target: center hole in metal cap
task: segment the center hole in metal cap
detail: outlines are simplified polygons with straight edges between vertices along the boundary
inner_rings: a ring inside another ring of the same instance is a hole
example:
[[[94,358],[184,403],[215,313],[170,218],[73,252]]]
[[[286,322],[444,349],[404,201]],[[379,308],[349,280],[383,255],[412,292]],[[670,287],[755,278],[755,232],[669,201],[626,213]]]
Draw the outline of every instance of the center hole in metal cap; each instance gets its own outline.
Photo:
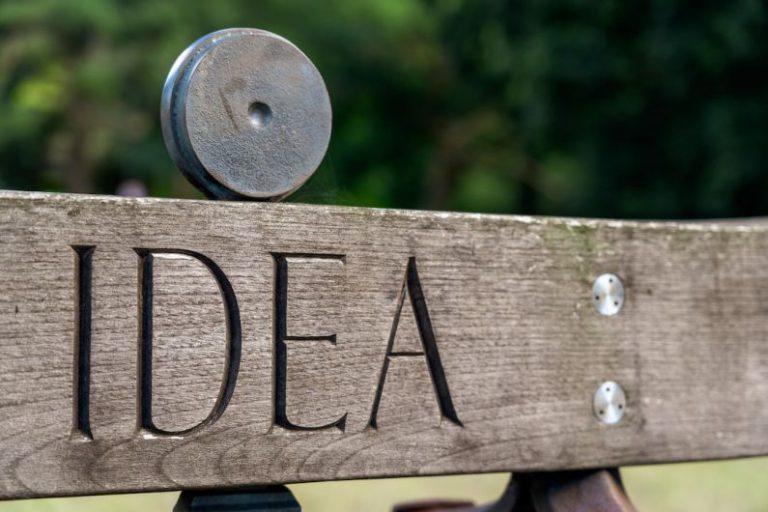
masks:
[[[258,129],[262,129],[266,127],[270,124],[272,117],[272,110],[267,104],[256,101],[249,106],[249,117],[252,125]]]

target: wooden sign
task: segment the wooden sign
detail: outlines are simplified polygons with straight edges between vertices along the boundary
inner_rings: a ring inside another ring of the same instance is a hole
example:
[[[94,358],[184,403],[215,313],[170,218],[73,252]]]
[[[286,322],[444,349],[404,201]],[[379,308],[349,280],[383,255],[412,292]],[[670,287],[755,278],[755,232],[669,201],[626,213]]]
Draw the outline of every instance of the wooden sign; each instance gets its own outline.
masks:
[[[0,204],[0,496],[5,498],[207,487],[230,487],[269,483],[466,472],[564,469],[767,454],[768,442],[768,224],[647,223],[575,220],[291,205],[110,198],[2,192]],[[592,397],[601,381],[618,381],[628,397],[622,422],[606,426],[592,412]],[[601,316],[592,305],[593,279],[608,271],[622,277],[626,302],[616,316]]]

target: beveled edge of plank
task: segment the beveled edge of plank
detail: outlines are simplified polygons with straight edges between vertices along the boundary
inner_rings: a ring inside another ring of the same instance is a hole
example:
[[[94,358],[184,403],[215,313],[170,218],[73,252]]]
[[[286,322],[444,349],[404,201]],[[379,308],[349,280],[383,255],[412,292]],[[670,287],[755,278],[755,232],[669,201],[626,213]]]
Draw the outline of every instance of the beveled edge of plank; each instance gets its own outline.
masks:
[[[379,217],[390,216],[417,219],[463,219],[476,221],[546,225],[555,224],[577,227],[598,228],[602,227],[615,228],[638,228],[650,230],[667,230],[671,229],[688,231],[713,232],[727,231],[732,232],[768,232],[768,217],[761,217],[725,219],[664,220],[652,219],[622,219],[483,213],[348,206],[304,203],[274,202],[217,201],[201,199],[187,199],[148,197],[127,197],[108,195],[6,190],[0,188],[0,201],[9,201],[23,203],[35,203],[40,202],[57,205],[64,207],[75,204],[104,204],[152,206],[170,205],[189,206],[199,206],[257,211],[304,211],[311,210],[333,214],[362,213]]]

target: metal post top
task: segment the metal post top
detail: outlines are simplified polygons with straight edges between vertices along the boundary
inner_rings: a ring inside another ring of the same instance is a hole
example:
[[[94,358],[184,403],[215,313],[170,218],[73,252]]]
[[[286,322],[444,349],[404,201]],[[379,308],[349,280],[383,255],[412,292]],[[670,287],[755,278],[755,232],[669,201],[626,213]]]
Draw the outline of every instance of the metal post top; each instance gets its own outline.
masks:
[[[296,190],[310,177],[322,161],[330,138],[332,114],[330,100],[321,75],[309,59],[295,46],[284,38],[262,30],[246,28],[232,28],[215,32],[200,38],[182,53],[172,67],[163,90],[161,118],[165,142],[174,161],[188,179],[210,197],[229,199],[277,200]]]

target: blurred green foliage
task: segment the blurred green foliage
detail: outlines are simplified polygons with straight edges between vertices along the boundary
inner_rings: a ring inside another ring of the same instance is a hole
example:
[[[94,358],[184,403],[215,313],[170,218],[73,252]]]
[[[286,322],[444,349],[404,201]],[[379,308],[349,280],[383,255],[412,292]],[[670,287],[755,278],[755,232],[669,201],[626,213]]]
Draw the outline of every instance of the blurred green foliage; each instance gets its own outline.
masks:
[[[123,179],[140,179],[154,196],[196,196],[172,165],[163,146],[157,115],[163,81],[175,57],[198,36],[230,25],[264,28],[291,39],[310,56],[326,79],[334,107],[334,133],[324,165],[292,200],[360,205],[544,214],[665,218],[756,215],[768,213],[768,76],[764,70],[768,49],[768,15],[765,1],[648,0],[643,2],[567,0],[229,0],[194,2],[175,0],[0,0],[0,188],[112,193]]]

